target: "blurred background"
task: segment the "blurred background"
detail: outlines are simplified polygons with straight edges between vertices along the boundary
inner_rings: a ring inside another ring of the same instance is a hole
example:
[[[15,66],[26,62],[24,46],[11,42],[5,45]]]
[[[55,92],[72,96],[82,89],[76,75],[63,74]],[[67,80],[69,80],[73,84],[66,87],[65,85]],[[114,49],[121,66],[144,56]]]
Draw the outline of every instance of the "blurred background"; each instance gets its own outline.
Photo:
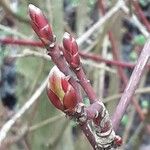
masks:
[[[108,12],[117,5],[118,0],[30,0],[0,0],[0,87],[0,128],[27,102],[41,84],[48,74],[54,64],[46,56],[46,50],[37,44],[31,44],[28,42],[24,45],[26,40],[40,42],[31,27],[28,12],[28,4],[33,4],[41,9],[47,17],[53,28],[55,34],[57,38],[57,42],[61,44],[64,31],[68,32],[77,39],[82,39],[82,35],[89,30]],[[88,37],[79,45],[81,53],[82,62],[87,76],[91,82],[97,94],[105,104],[111,117],[115,109],[132,72],[133,68],[142,49],[149,36],[150,26],[150,0],[132,0],[126,2],[126,9],[119,9],[108,18]],[[38,98],[15,123],[11,128],[6,137],[0,150],[73,150],[77,149],[82,150],[91,150],[92,148],[79,128],[75,121],[71,121],[63,114],[52,106],[47,97],[45,89]],[[150,72],[149,67],[147,67],[134,97],[134,102],[130,104],[122,120],[117,134],[121,135],[125,144],[119,149],[126,150],[150,150]],[[85,104],[90,104],[86,95],[81,89]],[[141,11],[147,22],[147,28],[139,15]],[[134,19],[135,15],[142,26],[142,28]],[[14,43],[20,40],[24,42],[20,43]]]

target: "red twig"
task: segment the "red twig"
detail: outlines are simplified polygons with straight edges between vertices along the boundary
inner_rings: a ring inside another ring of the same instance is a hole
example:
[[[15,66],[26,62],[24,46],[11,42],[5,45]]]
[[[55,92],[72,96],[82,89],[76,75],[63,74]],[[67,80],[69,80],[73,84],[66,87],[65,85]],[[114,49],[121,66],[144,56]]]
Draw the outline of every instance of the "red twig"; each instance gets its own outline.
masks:
[[[139,5],[138,1],[136,0],[131,0],[132,3],[135,9],[135,12],[137,15],[141,20],[146,27],[149,32],[150,32],[150,24],[144,14],[140,6]]]
[[[91,54],[93,53],[88,53],[80,52],[80,56],[84,59],[89,59],[94,61],[98,63],[104,62],[105,63],[109,65],[119,66],[125,68],[132,68],[132,70],[135,66],[136,65],[132,63],[128,63],[114,60],[109,60],[104,58],[99,55]]]
[[[87,78],[84,72],[82,67],[80,67],[79,70],[75,71],[76,74],[78,78],[81,85],[87,94],[90,100],[91,104],[97,101],[97,97],[95,92],[92,87],[89,80]]]
[[[90,53],[79,52],[80,56],[84,59],[89,59],[98,63],[104,62],[109,65],[119,66],[125,68],[129,68],[133,69],[135,65],[136,64],[124,62],[120,61],[110,60],[104,58],[99,55],[97,55]],[[22,46],[31,46],[44,48],[44,46],[42,42],[37,41],[25,40],[21,40],[9,38],[4,38],[6,39],[0,39],[0,43],[5,44],[19,45]],[[150,68],[150,65],[149,66]]]
[[[6,44],[18,45],[23,46],[27,46],[40,47],[43,48],[44,47],[43,43],[38,41],[27,40],[23,39],[24,40],[19,39],[9,38],[2,38],[4,39],[0,39],[0,43],[8,45]]]

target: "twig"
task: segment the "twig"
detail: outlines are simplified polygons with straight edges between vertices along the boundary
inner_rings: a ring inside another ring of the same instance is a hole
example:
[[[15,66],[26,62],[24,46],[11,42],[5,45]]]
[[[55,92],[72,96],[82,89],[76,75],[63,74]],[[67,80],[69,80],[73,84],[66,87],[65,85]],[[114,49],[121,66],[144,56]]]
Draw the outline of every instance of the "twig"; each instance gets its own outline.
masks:
[[[33,80],[32,83],[30,90],[30,92],[28,94],[29,98],[31,96],[38,86],[39,82],[39,79],[44,70],[45,61],[42,59],[39,63],[39,68],[36,73],[36,75]],[[30,114],[27,119],[28,125],[29,126],[31,125],[35,117],[35,116],[39,109],[38,110],[39,106],[39,100],[38,100],[34,102],[33,106],[32,106],[30,111],[28,111],[28,114]],[[26,142],[30,148],[31,150],[31,143],[29,139],[29,131],[26,135],[26,139],[25,137]],[[32,136],[31,133],[30,136]]]
[[[130,111],[128,114],[129,118],[128,116],[129,120],[128,123],[125,127],[124,133],[123,136],[123,141],[124,145],[125,145],[129,137],[132,126],[134,122],[134,120],[135,112],[136,112],[134,108],[132,107],[134,106],[131,106]]]
[[[24,39],[25,39],[29,38],[25,35],[13,29],[8,27],[9,26],[5,26],[1,24],[0,25],[0,29],[6,32],[14,35],[20,37]]]
[[[13,12],[13,11],[8,4],[8,2],[7,4],[5,0],[1,0],[0,3],[0,4],[8,14],[9,14],[16,19],[21,22],[23,22],[27,24],[30,24],[30,22],[28,18],[24,18],[17,14],[18,13]]]
[[[94,40],[96,41],[91,41],[90,45],[88,45],[88,47],[84,49],[84,52],[87,53],[91,51],[96,45],[98,42],[98,40]],[[69,33],[69,32],[68,31],[68,33]]]
[[[54,139],[50,139],[50,141],[47,141],[49,142],[45,145],[50,148],[55,148],[60,141],[69,124],[70,122],[68,119],[67,122],[66,120],[64,124],[63,124],[61,129],[59,133]]]
[[[102,65],[103,64],[95,63],[94,61],[81,59],[82,64],[91,66],[92,67],[93,67],[104,70],[111,73],[116,74],[116,70],[110,67]]]
[[[115,60],[109,60],[104,58],[99,55],[96,55],[91,53],[87,53],[80,51],[79,53],[82,58],[84,59],[88,59],[94,61],[98,63],[105,62],[107,64],[118,66],[125,68],[129,68],[133,69],[135,66],[135,64],[131,63],[124,62]],[[23,40],[11,39],[5,38],[7,39],[0,39],[0,43],[7,44],[12,44],[26,46],[44,47],[44,44],[43,46],[42,42],[33,41],[29,40]],[[23,54],[18,54],[14,56],[12,56],[17,58],[19,57],[23,57],[31,55],[33,56],[42,57],[48,60],[50,60],[50,57],[45,54],[44,55],[37,52],[33,52],[33,53],[29,50],[28,52],[28,50],[22,53]],[[150,65],[147,66],[150,67]]]
[[[91,53],[79,52],[80,56],[84,59],[90,59],[99,63],[102,62],[106,62],[104,63],[109,64],[123,67],[134,68],[135,64],[123,62],[117,61],[109,60],[97,55],[95,55]],[[28,40],[20,40],[7,38],[5,39],[0,39],[0,42],[4,44],[12,44],[26,46],[31,46],[44,47],[43,43],[41,42],[34,41]],[[41,55],[41,58],[43,54],[39,55],[41,54],[37,52],[31,53],[29,52],[31,51],[27,51],[27,52],[22,53],[24,54],[16,55],[16,57],[19,57],[28,56],[28,54],[31,55],[39,56],[40,57]],[[49,61],[49,56],[46,56],[46,53],[44,56],[45,59],[47,57]]]
[[[150,24],[144,14],[140,6],[139,5],[138,1],[134,0],[131,0],[131,2],[133,5],[135,9],[135,12],[137,15],[141,20],[146,27],[149,32],[150,32]]]
[[[18,119],[26,112],[24,111],[27,111],[37,99],[42,93],[44,90],[46,86],[48,81],[48,76],[43,83],[41,85],[35,92],[31,97],[23,106],[13,117],[4,124],[0,131],[0,146],[2,142],[5,138],[6,136],[6,135],[10,129],[15,123],[17,120]]]
[[[115,100],[121,98],[121,97],[123,93],[119,93],[121,94],[116,94],[105,98],[103,102],[106,103],[110,101]],[[150,87],[145,87],[147,88],[141,88],[136,90],[134,94],[137,95],[138,94],[149,93],[150,91]]]
[[[138,149],[144,134],[145,128],[148,132],[148,130],[147,130],[149,126],[148,127],[149,123],[150,115],[150,110],[149,108],[144,121],[140,123],[133,135],[130,139],[128,143],[130,143],[131,141],[133,148],[134,149]]]
[[[22,53],[17,54],[8,56],[11,57],[16,58],[20,58],[32,56],[42,58],[48,61],[51,61],[51,57],[46,54],[39,52],[28,49],[24,49]]]
[[[77,42],[80,47],[83,43],[83,42],[87,40],[87,37],[88,39],[90,35],[91,36],[95,30],[96,30],[102,25],[115,13],[120,9],[122,4],[122,0],[119,0],[119,2],[106,14],[107,15],[102,18],[96,23],[87,31],[80,37],[77,39]],[[19,16],[15,16],[17,15],[11,11],[12,10],[7,8],[11,14],[12,15],[16,18],[19,19],[21,19],[17,17]],[[28,19],[27,22],[29,21]]]
[[[76,37],[76,33],[75,35],[74,31],[72,31],[72,30],[68,24],[69,23],[64,22],[64,28],[65,32],[67,32],[71,34],[72,36]]]
[[[134,133],[127,144],[130,144],[134,142],[134,143],[137,142],[137,137],[138,139],[140,132],[141,134],[141,130],[142,132],[145,126],[145,122],[141,122],[138,126]]]
[[[149,38],[150,36],[149,32],[146,30],[146,29],[141,23],[135,15],[133,15],[132,18],[134,23],[139,29],[143,35],[147,38]]]
[[[150,45],[150,41],[148,41],[145,45],[142,51],[135,67],[133,71],[127,86],[125,89],[120,101],[113,116],[112,121],[114,128],[115,132],[117,130],[124,113],[125,113],[126,110],[131,101],[131,97],[132,98],[137,87],[139,83],[143,73],[144,73],[145,67],[149,59],[150,53],[149,54]]]
[[[136,16],[136,15],[133,14],[132,17],[133,22],[141,32],[146,38],[149,38],[150,36],[149,32],[146,30],[145,26],[143,26],[143,25],[138,19]],[[121,5],[123,6],[121,7],[124,12],[128,14],[130,13],[129,8],[124,4],[125,5]]]
[[[105,76],[106,72],[105,71],[107,70],[102,69],[104,70],[100,70],[98,73],[98,86],[99,84],[97,92],[98,97],[104,98],[103,97],[104,92]],[[102,47],[102,51],[101,55],[105,58],[107,57],[108,49],[109,39],[108,41],[108,36],[106,36],[105,35],[104,40]],[[104,67],[106,67],[108,66],[104,63],[100,64]],[[95,82],[97,82],[96,80]]]
[[[98,63],[103,62],[105,62],[107,64],[118,66],[125,68],[127,67],[130,68],[134,68],[135,64],[131,63],[128,63],[119,61],[109,60],[104,58],[99,55],[92,54],[90,53],[81,53],[80,51],[80,56],[84,59],[89,59],[94,61]]]
[[[9,55],[9,57],[16,58],[30,57],[31,56],[42,58],[48,61],[51,61],[51,58],[46,54],[31,50],[27,49],[24,49],[22,53],[17,54],[13,55]],[[105,66],[105,67],[100,64],[90,60],[87,60],[81,59],[81,62],[85,65],[87,65],[92,66],[96,68],[106,70],[104,71],[110,72],[116,74],[116,71],[113,69],[107,66]]]
[[[0,39],[0,43],[7,44],[17,45],[24,46],[29,46],[38,47],[42,47],[40,48],[44,47],[43,43],[41,42],[29,40],[21,39],[22,40],[11,38],[3,38],[5,39]],[[25,37],[26,39],[28,38],[26,37]],[[18,35],[18,32],[17,33]]]
[[[105,16],[101,18],[87,31],[79,38],[76,40],[79,46],[81,46],[82,45],[84,41],[86,41],[87,38],[92,35],[94,31],[95,31],[101,26],[115,13],[123,6],[121,5],[125,5],[124,4],[122,0],[119,0],[113,8],[107,13],[106,14]]]
[[[60,119],[64,116],[64,114],[60,114],[60,115],[49,118],[41,122],[30,127],[29,128],[29,132],[32,132],[40,128],[44,127],[44,126],[54,122]]]
[[[8,147],[14,143],[15,143],[22,139],[23,137],[24,139],[24,137],[27,132],[27,127],[24,127],[20,130],[22,131],[19,131],[17,135],[10,136],[6,139],[4,140],[0,146],[0,149],[3,150],[8,148],[6,147]]]

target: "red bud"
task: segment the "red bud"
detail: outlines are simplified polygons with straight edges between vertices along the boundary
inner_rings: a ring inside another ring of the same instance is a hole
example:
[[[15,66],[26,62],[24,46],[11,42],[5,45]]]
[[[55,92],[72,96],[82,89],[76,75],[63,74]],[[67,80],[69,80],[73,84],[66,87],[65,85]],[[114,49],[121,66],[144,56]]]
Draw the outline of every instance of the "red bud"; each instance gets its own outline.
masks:
[[[52,68],[50,73],[49,80],[47,88],[47,94],[50,100],[55,107],[67,113],[69,112],[73,113],[74,109],[77,104],[77,99],[76,94],[74,89],[69,83],[65,75],[56,67],[56,66]]]
[[[62,87],[65,93],[66,91],[67,93],[68,85],[68,81],[66,79],[62,79],[61,81]]]
[[[80,66],[80,60],[78,50],[78,46],[75,40],[70,34],[66,33],[65,32],[63,39],[63,44],[64,48],[63,52],[66,59],[70,66],[73,66],[71,67],[76,68]]]
[[[52,104],[58,109],[62,110],[63,111],[64,107],[63,109],[63,104],[62,103],[58,97],[52,90],[47,88],[47,94]]]
[[[30,13],[32,27],[41,40],[45,45],[50,45],[50,44],[55,42],[54,39],[55,41],[51,26],[49,25],[48,21],[44,15],[43,15],[42,11],[38,8],[31,4],[29,6],[29,15]]]
[[[75,91],[71,85],[69,85],[68,88],[67,92],[66,92],[64,97],[63,100],[64,107],[66,111],[72,111],[74,109],[77,104],[77,100]]]
[[[121,146],[123,143],[123,141],[121,137],[117,135],[116,135],[114,140],[114,144],[117,146]]]
[[[76,55],[74,54],[78,53],[78,46],[75,40],[69,33],[65,32],[63,38],[63,45],[66,50],[68,50],[68,53],[70,53],[70,55]]]

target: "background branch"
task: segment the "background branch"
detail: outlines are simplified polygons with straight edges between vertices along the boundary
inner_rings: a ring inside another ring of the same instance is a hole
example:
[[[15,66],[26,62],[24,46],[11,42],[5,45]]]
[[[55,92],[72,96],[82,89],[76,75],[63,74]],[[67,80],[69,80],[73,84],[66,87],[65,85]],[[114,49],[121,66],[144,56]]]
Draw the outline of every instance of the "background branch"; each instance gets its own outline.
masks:
[[[7,0],[1,0],[0,3],[0,4],[8,14],[12,16],[14,18],[21,22],[23,22],[27,24],[30,24],[29,18],[25,18],[16,13],[11,9],[9,5],[6,1]]]
[[[150,53],[149,54],[150,45],[150,41],[148,41],[145,45],[142,51],[135,67],[133,71],[129,81],[120,100],[115,112],[113,116],[112,121],[114,128],[115,132],[117,130],[121,120],[127,108],[131,101],[131,97],[132,98],[135,91],[139,83],[143,73],[144,73],[145,67],[149,59]]]
[[[18,112],[9,120],[4,124],[0,131],[0,145],[1,145],[3,140],[5,139],[6,135],[11,128],[15,123],[17,120],[18,119],[28,110],[37,99],[42,93],[44,90],[46,86],[48,81],[48,76],[43,83],[41,85],[35,92],[28,101],[24,104],[20,110],[18,110]]]

